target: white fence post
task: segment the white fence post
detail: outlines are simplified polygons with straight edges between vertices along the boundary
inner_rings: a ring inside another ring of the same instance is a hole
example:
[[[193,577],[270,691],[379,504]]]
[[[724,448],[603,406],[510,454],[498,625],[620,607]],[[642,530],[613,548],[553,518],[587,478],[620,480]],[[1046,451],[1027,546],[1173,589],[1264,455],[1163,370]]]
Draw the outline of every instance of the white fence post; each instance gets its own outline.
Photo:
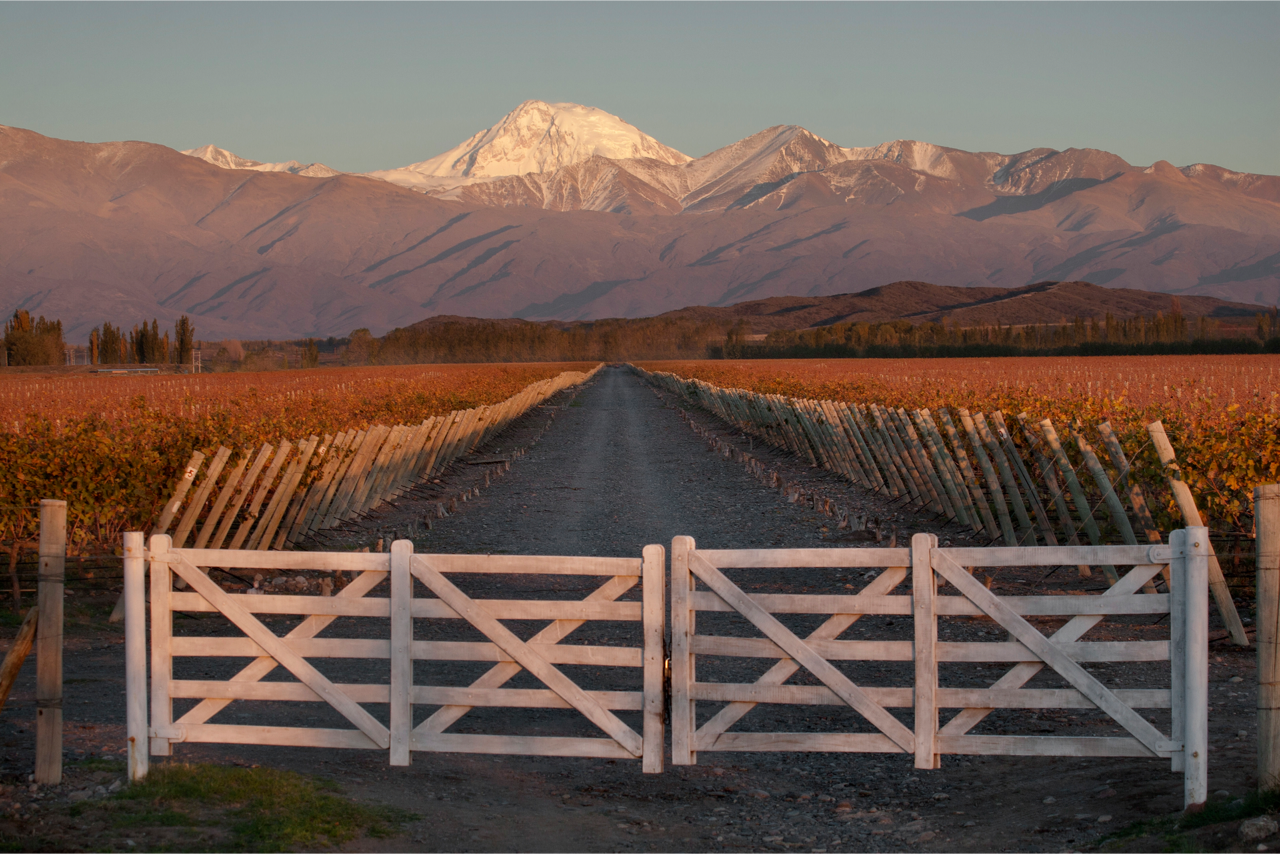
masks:
[[[173,706],[171,694],[172,668],[172,612],[171,608],[172,572],[168,563],[168,555],[171,539],[166,535],[154,535],[150,539],[151,612],[151,725],[149,731],[165,733],[150,738],[150,751],[151,755],[170,756],[172,751],[169,735],[173,729]]]
[[[642,585],[643,617],[642,624],[643,672],[643,740],[642,773],[662,773],[664,757],[664,626],[665,548],[660,545],[648,545],[643,548]]]
[[[912,582],[912,606],[914,630],[915,685],[914,689],[915,769],[936,769],[940,767],[940,757],[936,750],[938,723],[937,691],[938,679],[936,652],[938,629],[935,603],[936,595],[936,584],[932,566],[932,549],[937,547],[938,540],[935,534],[918,533],[913,536],[911,542]]]
[[[1208,721],[1207,716],[1208,688],[1208,595],[1210,546],[1207,527],[1187,527],[1186,532],[1186,594],[1184,600],[1186,607],[1186,703],[1184,713],[1185,742],[1184,809],[1202,808],[1207,798]]]
[[[1185,601],[1188,588],[1187,571],[1187,549],[1186,530],[1179,529],[1170,532],[1169,543],[1171,551],[1169,591],[1170,601],[1170,650],[1171,740],[1183,747],[1173,752],[1171,758],[1171,772],[1184,772],[1186,755],[1186,732],[1185,728],[1187,656],[1186,629],[1187,606]]]
[[[145,536],[142,532],[124,533],[124,583],[126,700],[128,775],[131,782],[144,780],[149,770],[149,751],[147,705],[145,582],[146,575]]]
[[[391,545],[390,565],[390,764],[394,766],[409,766],[411,759],[411,736],[413,712],[412,696],[413,676],[412,644],[413,640],[412,603],[412,575],[413,543],[409,540],[397,540]]]

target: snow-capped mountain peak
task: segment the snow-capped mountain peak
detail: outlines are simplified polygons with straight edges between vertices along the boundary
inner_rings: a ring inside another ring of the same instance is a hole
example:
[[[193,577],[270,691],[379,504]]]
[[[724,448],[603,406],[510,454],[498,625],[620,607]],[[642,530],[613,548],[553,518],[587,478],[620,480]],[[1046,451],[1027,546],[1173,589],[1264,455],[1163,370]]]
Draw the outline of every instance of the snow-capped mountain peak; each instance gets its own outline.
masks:
[[[659,142],[620,118],[597,108],[569,103],[550,103],[531,99],[523,103],[493,126],[476,134],[458,146],[431,159],[400,168],[370,173],[377,177],[406,186],[468,183],[472,181],[547,172],[584,162],[594,156],[617,160],[647,158],[671,165],[688,163],[691,158]]]
[[[221,168],[271,172],[285,172],[306,177],[329,177],[344,174],[321,163],[302,164],[295,160],[275,163],[265,163],[241,157],[225,149],[210,144],[198,148],[182,151],[181,153],[203,160]]]

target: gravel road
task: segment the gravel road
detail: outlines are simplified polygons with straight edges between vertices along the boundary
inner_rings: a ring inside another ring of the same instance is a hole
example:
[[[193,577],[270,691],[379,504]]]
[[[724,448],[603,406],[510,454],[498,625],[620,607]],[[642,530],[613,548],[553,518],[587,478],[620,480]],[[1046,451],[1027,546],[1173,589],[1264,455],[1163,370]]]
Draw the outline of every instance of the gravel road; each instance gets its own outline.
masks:
[[[642,776],[638,762],[416,753],[409,768],[389,768],[383,753],[179,744],[176,759],[267,764],[334,777],[352,797],[392,803],[421,815],[399,839],[361,841],[352,850],[690,851],[1051,850],[1086,847],[1112,828],[1179,809],[1182,781],[1162,761],[1000,757],[944,759],[939,771],[916,771],[904,755],[772,754],[703,753],[697,766]],[[393,532],[413,532],[418,552],[639,556],[642,546],[685,533],[707,548],[855,546],[871,535],[838,530],[834,522],[811,507],[789,502],[738,464],[710,451],[676,407],[624,369],[609,368],[582,390],[570,391],[533,413],[471,461],[371,517],[322,541],[327,547],[359,548]],[[85,630],[67,664],[68,749],[92,752],[123,742],[122,645],[116,628]],[[1212,652],[1211,789],[1243,795],[1252,764],[1254,655],[1219,643]],[[910,514],[837,479],[756,446],[751,452],[785,479],[877,520],[903,544],[916,531],[930,531],[957,545],[978,545],[963,529]],[[26,672],[0,722],[8,775],[28,763],[34,682]],[[769,708],[742,722],[763,729],[808,726],[798,711]],[[1045,716],[1028,723],[1032,732],[1082,732],[1088,721]],[[453,731],[513,725],[515,712],[464,717]],[[686,416],[746,451],[750,441],[696,411]],[[470,498],[425,531],[437,505],[465,491]],[[529,715],[531,731],[550,731],[564,722],[549,711]],[[489,461],[529,445],[502,477]],[[444,668],[431,672],[465,684],[465,673]],[[809,580],[790,586],[755,578],[773,589],[808,589]],[[865,584],[856,578],[832,577],[838,588]],[[1069,587],[1080,582],[1060,572],[1051,583]],[[909,639],[909,628],[899,625],[883,632]],[[840,712],[819,706],[829,727]],[[419,639],[442,630],[419,624]]]

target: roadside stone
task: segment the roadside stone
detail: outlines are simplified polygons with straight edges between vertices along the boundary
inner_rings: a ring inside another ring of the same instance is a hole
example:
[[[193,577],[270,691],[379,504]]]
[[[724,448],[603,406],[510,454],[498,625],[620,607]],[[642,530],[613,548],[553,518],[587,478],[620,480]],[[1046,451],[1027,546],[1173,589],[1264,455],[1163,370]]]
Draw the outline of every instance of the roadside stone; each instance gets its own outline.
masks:
[[[1239,838],[1246,843],[1255,843],[1274,835],[1280,828],[1276,821],[1268,816],[1259,816],[1242,822],[1238,831]]]

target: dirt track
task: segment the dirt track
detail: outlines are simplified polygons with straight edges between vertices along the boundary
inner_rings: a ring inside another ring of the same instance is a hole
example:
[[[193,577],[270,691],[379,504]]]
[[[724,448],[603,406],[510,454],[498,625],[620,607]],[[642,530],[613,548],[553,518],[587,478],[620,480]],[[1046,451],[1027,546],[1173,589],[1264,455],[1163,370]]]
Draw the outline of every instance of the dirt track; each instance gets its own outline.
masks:
[[[769,754],[703,753],[698,765],[645,777],[636,763],[573,759],[415,754],[410,768],[388,768],[385,754],[295,749],[178,745],[177,759],[270,764],[334,777],[352,797],[395,803],[422,816],[401,839],[363,841],[363,850],[1058,850],[1084,847],[1118,825],[1175,811],[1181,806],[1181,779],[1162,761],[1035,758],[944,758],[941,771],[916,771],[905,755]],[[554,414],[554,425],[510,471],[416,539],[416,551],[637,556],[646,543],[668,544],[675,534],[690,534],[704,547],[790,547],[857,544],[824,515],[787,501],[749,475],[743,466],[711,453],[676,411],[626,371],[609,369],[587,388],[532,416],[480,457],[508,450]],[[68,749],[94,750],[123,743],[122,647],[115,629],[71,639],[67,668]],[[1243,794],[1253,762],[1253,653],[1216,643],[1211,651],[1211,789]],[[973,544],[960,529],[915,518],[826,475],[756,448],[753,452],[792,482],[805,483],[897,529],[900,544],[915,531],[932,531],[958,545]],[[383,530],[411,530],[441,498],[483,481],[485,465],[467,466],[331,541],[351,547],[370,543]],[[0,722],[8,774],[28,766],[34,688],[28,668]],[[812,726],[791,711],[760,708],[742,723],[768,730]],[[1018,726],[1063,733],[1088,722],[1044,717]],[[470,715],[454,728],[509,727],[514,717]],[[531,727],[551,731],[565,722],[550,712],[530,715]],[[889,623],[878,636],[895,636],[910,629]],[[437,671],[450,680],[467,674],[445,668]],[[1052,584],[1078,584],[1061,572]],[[418,626],[420,639],[439,629]]]

